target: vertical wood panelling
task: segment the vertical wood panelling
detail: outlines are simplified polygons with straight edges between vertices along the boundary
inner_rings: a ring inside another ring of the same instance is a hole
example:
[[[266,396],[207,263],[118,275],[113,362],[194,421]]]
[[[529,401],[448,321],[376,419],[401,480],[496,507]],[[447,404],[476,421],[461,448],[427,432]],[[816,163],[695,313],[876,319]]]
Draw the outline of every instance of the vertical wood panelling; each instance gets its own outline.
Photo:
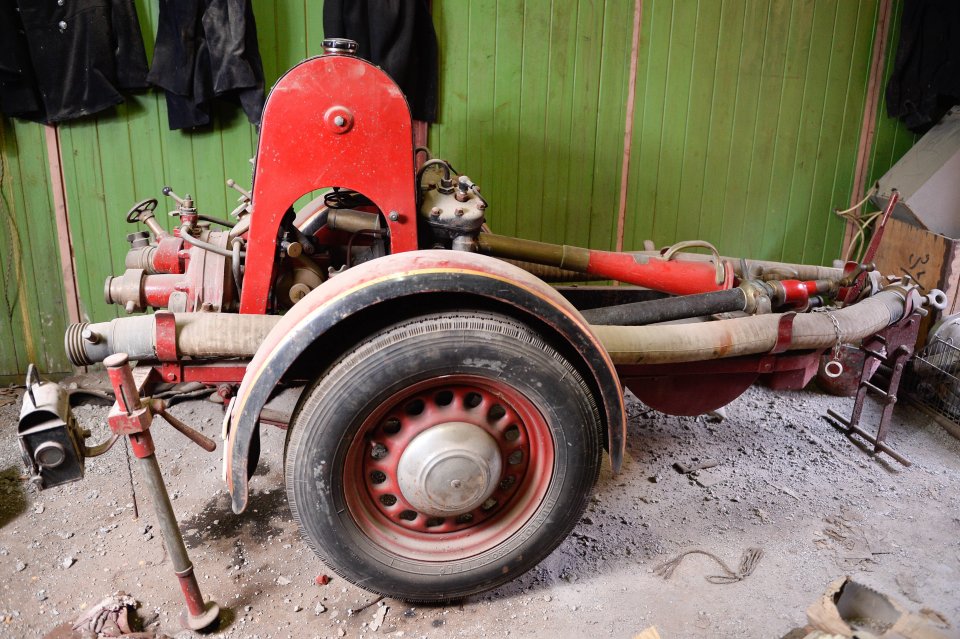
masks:
[[[58,251],[56,224],[42,127],[33,124],[1,120],[0,125],[0,281],[0,383],[17,380],[31,361],[46,375],[71,371],[61,345],[67,317]]]
[[[488,215],[494,231],[537,239],[612,247],[615,226],[631,36],[632,2],[556,0],[549,4],[513,0],[476,0],[466,3],[434,2],[434,9],[441,54],[440,121],[430,130],[430,145],[435,154],[448,159],[477,182],[492,205]]]
[[[638,117],[633,143],[640,152],[631,164],[627,228],[627,248],[639,248],[647,238],[660,245],[694,237],[712,242],[725,254],[821,263],[836,256],[842,231],[830,211],[849,197],[852,164],[858,132],[849,115],[864,107],[865,79],[876,14],[876,1],[830,2],[815,0],[740,0],[684,2],[649,0],[645,13],[641,74],[637,87]]]
[[[712,241],[725,254],[825,263],[838,254],[842,228],[831,211],[849,198],[879,0],[644,0],[626,200],[625,249],[640,248],[646,238],[662,245],[694,237]],[[488,216],[495,232],[608,249],[615,246],[634,5],[631,0],[433,0],[440,50],[440,121],[430,128],[430,148],[477,181],[491,205]],[[161,213],[173,207],[159,192],[163,185],[195,195],[202,211],[222,216],[234,206],[237,195],[223,184],[227,176],[247,185],[257,136],[238,108],[218,105],[215,125],[196,132],[169,132],[163,94],[147,92],[132,96],[111,114],[62,125],[63,165],[83,316],[96,321],[116,317],[118,308],[102,303],[103,279],[122,270],[126,234],[133,229],[121,217],[135,200],[157,196]],[[35,280],[59,282],[53,263],[52,214],[40,221],[30,217],[28,260],[22,267],[29,313],[20,307],[0,328],[0,371],[21,370],[33,347],[20,337],[29,323],[33,344],[52,342],[46,365],[64,367],[59,344],[64,314],[42,320]],[[323,3],[318,0],[253,0],[267,85],[300,59],[321,53]],[[26,210],[49,210],[49,187],[42,181],[44,162],[39,127],[4,124],[5,189],[14,219],[24,223]],[[914,142],[914,136],[885,116],[881,104],[870,162],[870,181],[877,179]],[[157,3],[137,0],[148,52],[152,56]],[[900,8],[895,1],[887,73],[895,54]],[[4,229],[0,258],[11,273],[11,233]],[[0,312],[11,313],[11,287],[5,286]]]

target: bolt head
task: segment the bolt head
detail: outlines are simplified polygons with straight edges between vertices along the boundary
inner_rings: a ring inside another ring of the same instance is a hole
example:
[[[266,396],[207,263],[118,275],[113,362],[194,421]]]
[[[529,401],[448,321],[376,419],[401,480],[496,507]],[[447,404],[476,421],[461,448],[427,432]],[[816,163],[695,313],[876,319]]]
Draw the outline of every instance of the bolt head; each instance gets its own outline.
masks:
[[[390,220],[395,222],[399,220],[399,214],[395,211],[391,211],[389,214],[389,218]]]
[[[346,122],[345,118],[341,115],[337,115],[334,119],[334,124],[339,127],[345,126]]]

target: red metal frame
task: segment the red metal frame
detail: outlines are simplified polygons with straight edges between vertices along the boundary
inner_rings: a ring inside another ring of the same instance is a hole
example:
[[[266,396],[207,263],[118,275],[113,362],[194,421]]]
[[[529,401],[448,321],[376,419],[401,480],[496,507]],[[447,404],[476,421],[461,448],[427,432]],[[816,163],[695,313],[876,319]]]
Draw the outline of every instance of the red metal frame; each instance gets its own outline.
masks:
[[[283,218],[297,198],[319,188],[337,186],[358,191],[370,199],[385,215],[390,233],[390,251],[397,252],[417,250],[415,179],[412,124],[405,96],[384,71],[359,58],[342,55],[327,55],[301,62],[281,78],[271,92],[264,109],[253,184],[252,221],[248,240],[246,270],[239,312],[258,314],[267,312],[275,273],[278,229]]]

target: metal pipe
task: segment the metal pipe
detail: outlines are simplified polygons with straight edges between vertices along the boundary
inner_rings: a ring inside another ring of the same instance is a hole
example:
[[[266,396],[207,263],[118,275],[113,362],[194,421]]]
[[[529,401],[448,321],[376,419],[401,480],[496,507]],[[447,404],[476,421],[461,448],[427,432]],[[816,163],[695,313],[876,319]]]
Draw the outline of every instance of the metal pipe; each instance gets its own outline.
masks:
[[[331,229],[354,233],[378,230],[380,226],[379,217],[376,213],[367,212],[350,209],[335,209],[328,209],[326,217],[326,225]]]
[[[741,258],[721,256],[721,261],[732,264],[738,278],[754,278],[756,273],[745,273],[743,269],[744,261],[748,268],[759,267],[765,271],[782,272],[785,277],[803,280],[837,280],[843,277],[843,270],[838,268],[762,260],[745,260]],[[678,253],[672,259],[682,261],[703,262],[712,261],[712,256],[694,253]],[[660,256],[660,251],[638,251],[629,253],[633,255],[639,255],[651,258]]]
[[[769,352],[776,345],[781,314],[768,314],[741,318],[693,324],[645,326],[593,326],[593,330],[616,364],[649,364],[699,361]],[[821,349],[834,346],[839,338],[842,343],[851,343],[873,334],[900,320],[905,315],[907,294],[902,288],[893,286],[872,297],[836,311],[829,311],[837,323],[824,313],[801,313],[794,318],[790,350]]]
[[[155,453],[138,459],[145,482],[153,500],[157,520],[165,545],[183,594],[187,609],[186,614],[182,619],[186,627],[197,630],[210,626],[219,617],[219,608],[215,602],[205,603],[198,585],[192,564],[189,558],[162,476]],[[149,432],[142,435],[149,436]]]
[[[709,264],[671,259],[659,255],[651,256],[595,250],[565,245],[558,245],[502,236],[490,233],[480,233],[477,238],[478,252],[496,257],[516,259],[594,275],[609,279],[647,287],[655,290],[682,295],[700,293],[729,288],[732,282],[732,274],[725,276],[724,267],[719,263]]]
[[[704,316],[727,312],[744,311],[748,305],[748,299],[744,289],[737,288],[694,295],[671,297],[658,300],[645,301],[592,309],[580,312],[587,321],[595,325],[608,325],[637,326],[680,319]]]
[[[213,244],[194,237],[190,234],[191,225],[185,223],[180,229],[180,237],[186,243],[192,246],[221,255],[222,256],[232,258],[233,254],[231,250],[219,247]],[[241,252],[242,257],[246,252]]]
[[[244,315],[228,313],[175,313],[177,351],[178,355],[199,358],[248,358],[253,356],[262,341],[281,317],[266,315]],[[68,326],[65,337],[65,347],[71,362],[78,366],[90,365],[102,361],[113,353],[127,353],[131,360],[156,360],[156,331],[154,315],[119,318],[98,324],[81,323]]]
[[[497,257],[515,259],[559,268],[584,273],[588,268],[590,256],[587,249],[565,245],[559,245],[503,236],[490,233],[479,233],[478,238],[478,244],[479,252]]]
[[[504,261],[518,267],[549,283],[563,283],[593,281],[601,281],[605,279],[599,276],[579,272],[567,269],[524,261],[505,258],[498,258]]]

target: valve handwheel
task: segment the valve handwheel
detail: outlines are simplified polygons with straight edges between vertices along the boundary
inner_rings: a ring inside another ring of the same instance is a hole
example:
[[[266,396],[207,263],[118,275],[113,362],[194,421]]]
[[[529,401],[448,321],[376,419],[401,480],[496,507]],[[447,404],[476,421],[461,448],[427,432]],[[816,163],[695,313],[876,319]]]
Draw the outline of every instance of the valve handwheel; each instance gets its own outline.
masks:
[[[158,204],[158,200],[153,198],[148,198],[137,203],[126,213],[126,221],[129,223],[135,223],[143,221],[141,215],[149,212],[151,217]]]

